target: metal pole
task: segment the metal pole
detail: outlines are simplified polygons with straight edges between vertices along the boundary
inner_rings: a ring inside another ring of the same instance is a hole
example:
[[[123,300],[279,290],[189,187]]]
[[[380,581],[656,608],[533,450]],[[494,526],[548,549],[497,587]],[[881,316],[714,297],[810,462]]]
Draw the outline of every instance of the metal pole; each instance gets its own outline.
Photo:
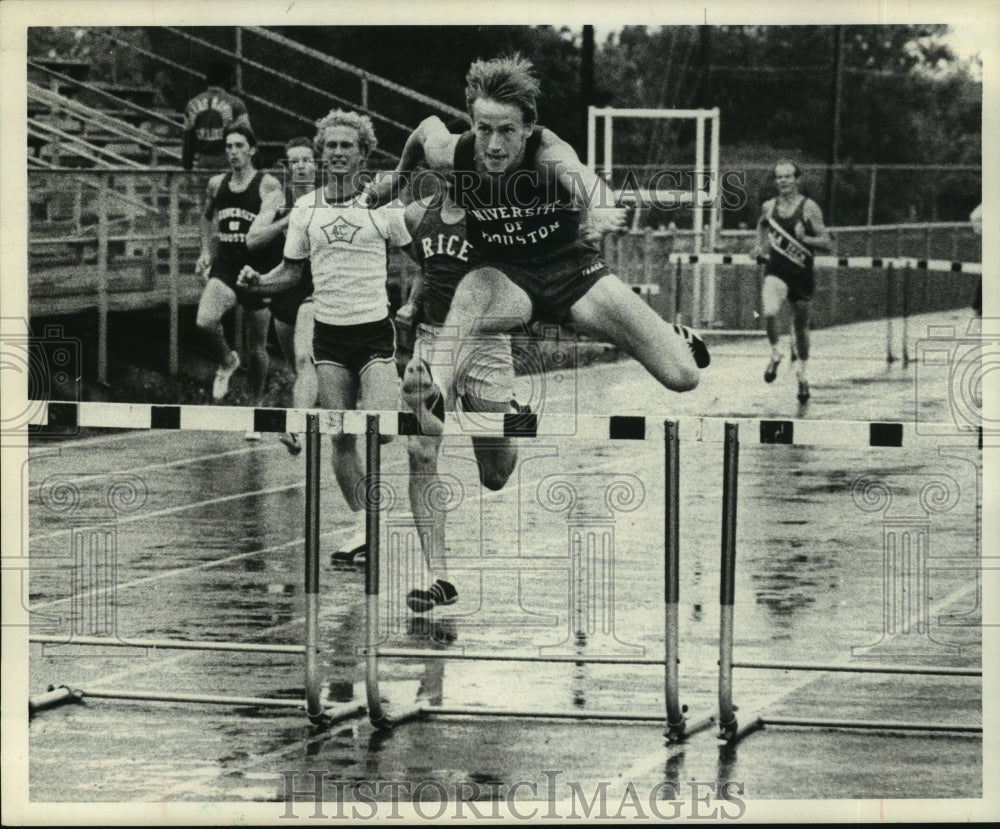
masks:
[[[612,148],[613,128],[613,116],[609,113],[604,113],[604,155],[603,159],[604,171],[604,177],[608,184],[613,186],[613,152]]]
[[[910,361],[908,350],[908,321],[910,298],[911,279],[910,278],[910,268],[908,264],[903,268],[902,279],[903,283],[902,288],[902,360],[903,366],[907,366]]]
[[[691,324],[696,327],[701,327],[705,321],[705,314],[703,306],[702,285],[703,266],[700,262],[693,265]],[[696,122],[696,150],[695,173],[696,182],[699,186],[704,174],[705,166],[705,116],[703,112],[699,112]],[[699,254],[705,250],[704,241],[704,220],[703,209],[699,202],[693,205],[694,253]],[[701,190],[697,187],[699,198]]]
[[[321,464],[319,417],[316,413],[310,413],[306,418],[305,539],[305,689],[307,714],[311,720],[319,720],[323,714],[323,707],[320,698],[320,687],[318,659],[319,565],[320,472]]]
[[[683,738],[685,719],[679,701],[679,643],[679,457],[680,453],[678,421],[666,421],[664,452],[665,515],[664,538],[665,663],[666,735],[668,743],[676,742]]]
[[[678,259],[676,266],[674,284],[674,322],[678,324],[682,323],[681,300],[682,276],[682,263]]]
[[[97,207],[98,207],[98,258],[97,267],[98,333],[98,382],[104,385],[108,383],[108,366],[107,362],[108,338],[108,282],[109,250],[108,200],[107,193],[109,184],[107,178],[99,179]]]
[[[894,291],[895,285],[893,265],[890,263],[886,272],[886,357],[887,363],[891,364],[896,361],[893,351],[893,321],[892,316],[895,303]]]
[[[369,718],[375,728],[384,728],[390,724],[383,710],[378,685],[378,657],[377,653],[379,582],[379,491],[380,459],[379,416],[369,414],[366,418],[365,514],[366,520],[366,547],[367,551],[365,572],[366,618],[366,689]]]
[[[169,209],[169,255],[168,296],[169,318],[168,366],[170,375],[176,377],[179,373],[179,205],[179,189],[182,177],[168,173]]]
[[[719,669],[719,738],[728,742],[732,741],[736,734],[738,725],[732,700],[733,613],[734,608],[737,502],[738,458],[739,452],[738,424],[726,422],[725,429],[723,481],[720,587],[720,646]]]
[[[243,48],[242,27],[235,27],[235,54],[237,59],[235,69],[235,85],[237,94],[243,94]]]
[[[872,165],[871,168],[869,194],[867,217],[867,226],[870,227],[874,224],[874,215],[876,192],[877,173],[878,169],[876,165]],[[869,255],[871,255],[870,248]]]
[[[587,166],[592,170],[596,172],[596,114],[593,106],[588,106],[587,111]]]
[[[117,639],[106,636],[74,636],[68,639],[67,635],[31,634],[27,640],[32,643],[41,643],[69,647],[89,646],[146,649],[161,649],[281,654],[300,655],[305,654],[305,647],[296,645],[285,645],[187,640],[159,639]]]

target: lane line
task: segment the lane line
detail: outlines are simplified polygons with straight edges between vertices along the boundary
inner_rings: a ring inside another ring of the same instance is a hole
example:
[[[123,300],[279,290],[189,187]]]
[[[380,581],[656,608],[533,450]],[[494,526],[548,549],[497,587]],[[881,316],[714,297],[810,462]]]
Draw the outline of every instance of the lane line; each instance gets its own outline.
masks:
[[[306,485],[302,482],[248,492],[242,492],[209,500],[196,502],[152,512],[139,514],[117,519],[116,525],[131,523],[178,513],[189,510],[248,497],[271,494],[298,488],[302,488]],[[29,544],[61,536],[72,532],[72,529],[64,529],[33,537],[29,536]]]
[[[132,473],[172,467],[188,463],[198,463],[224,457],[258,451],[271,451],[285,448],[279,444],[265,447],[253,446],[230,450],[224,452],[197,456],[131,468],[100,473],[72,472],[63,473],[55,472],[49,474],[68,475],[79,475],[83,483],[88,483],[115,475]],[[33,491],[39,490],[45,481],[29,486],[29,495]]]

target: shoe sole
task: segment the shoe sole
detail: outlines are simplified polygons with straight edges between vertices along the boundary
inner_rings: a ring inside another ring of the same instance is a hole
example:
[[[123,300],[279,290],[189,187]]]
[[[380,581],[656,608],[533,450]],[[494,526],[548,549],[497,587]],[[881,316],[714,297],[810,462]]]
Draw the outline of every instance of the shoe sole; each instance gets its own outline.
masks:
[[[281,443],[285,446],[291,455],[296,456],[302,451],[302,446],[298,441],[290,438],[286,435],[280,437]]]

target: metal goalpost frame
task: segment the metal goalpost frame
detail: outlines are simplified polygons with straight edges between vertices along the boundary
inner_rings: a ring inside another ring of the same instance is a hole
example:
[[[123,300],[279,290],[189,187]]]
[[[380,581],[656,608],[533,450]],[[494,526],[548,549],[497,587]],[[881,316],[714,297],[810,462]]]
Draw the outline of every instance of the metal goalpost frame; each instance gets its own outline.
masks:
[[[715,251],[719,237],[721,205],[719,197],[720,169],[720,111],[718,107],[710,109],[665,109],[597,107],[589,106],[588,111],[587,165],[612,184],[613,168],[613,135],[615,119],[694,119],[696,123],[695,164],[691,172],[694,177],[695,203],[689,205],[693,209],[694,254]],[[691,324],[699,327],[712,322],[715,317],[715,264],[696,263],[693,268]],[[597,136],[597,119],[603,119],[604,130],[601,161],[598,167]],[[705,210],[708,214],[706,234]],[[701,190],[703,181],[708,186]],[[707,131],[706,122],[711,122]]]

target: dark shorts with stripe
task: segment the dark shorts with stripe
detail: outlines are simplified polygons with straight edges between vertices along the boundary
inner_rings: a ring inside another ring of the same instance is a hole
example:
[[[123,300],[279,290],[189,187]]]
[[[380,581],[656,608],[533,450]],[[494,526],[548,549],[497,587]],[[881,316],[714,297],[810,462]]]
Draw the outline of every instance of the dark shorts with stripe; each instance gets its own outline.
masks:
[[[533,319],[547,322],[560,323],[565,321],[573,305],[586,294],[603,277],[611,272],[596,248],[580,243],[549,257],[515,261],[486,260],[481,265],[497,269],[528,295],[533,305]]]
[[[393,360],[395,347],[395,330],[390,317],[380,321],[346,326],[330,325],[317,320],[314,324],[313,352],[315,365],[327,364],[345,368],[358,375],[366,365],[376,360]]]
[[[273,317],[277,320],[290,326],[295,326],[299,309],[304,302],[312,302],[312,286],[311,281],[302,280],[299,284],[272,296],[269,303],[269,307]]]
[[[775,273],[769,267],[765,274],[778,278],[785,282],[788,288],[788,301],[807,301],[811,299],[815,291],[815,275],[812,269],[793,275],[782,273]]]
[[[267,308],[265,295],[249,292],[237,285],[237,280],[243,265],[232,261],[216,259],[212,264],[209,276],[210,279],[217,279],[230,288],[234,293],[239,304],[248,310],[256,311]]]

